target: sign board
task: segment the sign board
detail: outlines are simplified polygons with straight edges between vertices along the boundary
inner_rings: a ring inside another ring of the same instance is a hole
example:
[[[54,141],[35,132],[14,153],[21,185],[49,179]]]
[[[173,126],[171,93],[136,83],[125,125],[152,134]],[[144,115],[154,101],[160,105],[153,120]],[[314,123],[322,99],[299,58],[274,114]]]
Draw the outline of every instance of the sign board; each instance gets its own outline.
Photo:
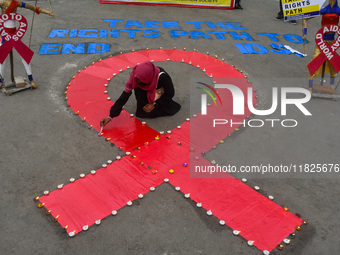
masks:
[[[132,4],[153,5],[174,6],[192,7],[207,8],[233,9],[235,5],[235,0],[100,0],[100,3],[106,3],[127,4]]]
[[[307,18],[320,15],[320,10],[325,1],[326,0],[282,0],[282,7],[284,16],[284,20],[287,21],[301,19]]]

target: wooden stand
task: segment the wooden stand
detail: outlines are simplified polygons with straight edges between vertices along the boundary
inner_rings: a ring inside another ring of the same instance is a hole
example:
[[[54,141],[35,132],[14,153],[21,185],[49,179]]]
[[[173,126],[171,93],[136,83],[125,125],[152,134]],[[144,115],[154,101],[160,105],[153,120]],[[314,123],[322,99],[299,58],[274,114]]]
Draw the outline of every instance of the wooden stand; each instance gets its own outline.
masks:
[[[2,86],[0,86],[1,91],[6,95],[8,96],[15,93],[19,92],[23,90],[30,89],[35,89],[26,78],[20,77],[15,77],[14,74],[14,66],[13,55],[13,51],[11,50],[9,54],[10,58],[11,74],[11,82],[7,84],[6,85],[2,76],[3,83]]]
[[[310,89],[311,91],[312,97],[323,98],[336,99],[336,100],[340,98],[340,95],[336,95],[335,92],[339,85],[340,81],[339,81],[337,85],[338,86],[325,86],[314,84],[312,89]]]
[[[336,100],[340,98],[340,95],[335,95],[335,92],[338,87],[340,83],[340,80],[337,85],[338,86],[329,85],[331,86],[325,86],[323,85],[324,81],[325,69],[325,62],[322,67],[321,83],[320,85],[316,84],[313,84],[313,86],[310,90],[312,97],[323,98],[335,99]]]
[[[24,79],[24,86],[18,87],[17,86],[15,82],[11,82],[8,84],[2,86],[1,90],[4,94],[8,96],[21,91],[24,90],[28,89],[32,89],[32,86],[29,81],[25,78]]]

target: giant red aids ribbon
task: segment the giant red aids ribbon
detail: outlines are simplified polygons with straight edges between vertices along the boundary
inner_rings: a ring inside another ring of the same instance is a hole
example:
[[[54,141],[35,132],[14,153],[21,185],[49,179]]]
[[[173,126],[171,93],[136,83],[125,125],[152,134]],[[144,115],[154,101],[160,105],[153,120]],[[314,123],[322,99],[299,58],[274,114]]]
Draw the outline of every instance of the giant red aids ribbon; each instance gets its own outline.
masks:
[[[235,126],[221,125],[216,129],[211,125],[206,125],[215,117],[221,114],[235,118],[232,114],[232,95],[227,89],[217,89],[223,105],[210,105],[208,115],[198,114],[179,125],[174,129],[163,134],[154,130],[124,110],[105,127],[103,136],[126,152],[126,155],[106,164],[102,168],[83,175],[76,180],[72,178],[70,183],[55,190],[39,198],[40,202],[67,231],[71,237],[94,224],[100,224],[101,220],[111,214],[115,215],[121,207],[133,204],[133,200],[140,198],[163,183],[167,182],[196,202],[198,207],[206,209],[208,215],[214,215],[220,220],[220,224],[226,224],[238,234],[267,254],[292,233],[302,220],[239,180],[227,174],[222,178],[190,178],[190,165],[196,164],[211,166],[212,163],[203,158],[201,153],[213,148],[218,149],[219,142],[235,130]],[[119,55],[99,61],[77,73],[67,88],[68,103],[71,109],[98,131],[100,130],[99,121],[109,112],[112,102],[107,93],[107,87],[110,80],[120,73],[144,61],[176,61],[180,65],[190,64],[202,70],[211,78],[235,78],[236,85],[245,93],[252,86],[240,72],[228,64],[216,58],[197,52],[169,49],[138,51]],[[245,113],[234,119],[240,121],[251,114],[246,106]]]

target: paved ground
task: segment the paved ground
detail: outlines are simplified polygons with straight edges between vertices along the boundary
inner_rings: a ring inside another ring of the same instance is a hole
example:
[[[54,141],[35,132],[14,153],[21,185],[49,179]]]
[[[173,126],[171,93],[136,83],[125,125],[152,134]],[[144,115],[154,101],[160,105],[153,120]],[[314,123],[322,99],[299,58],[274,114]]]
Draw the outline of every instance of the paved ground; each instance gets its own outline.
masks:
[[[217,55],[245,72],[258,94],[260,108],[271,107],[271,87],[301,87],[306,85],[305,70],[305,60],[294,55],[285,55],[272,53],[270,43],[286,44],[302,52],[304,45],[294,43],[289,35],[301,35],[301,21],[296,25],[273,20],[278,10],[278,2],[273,0],[242,1],[243,10],[216,10],[189,8],[99,4],[99,0],[68,1],[53,1],[54,19],[44,15],[35,16],[32,43],[35,54],[32,64],[35,79],[39,88],[35,90],[29,90],[10,96],[0,95],[0,122],[1,208],[0,241],[2,254],[241,254],[262,254],[258,249],[248,246],[242,238],[233,236],[230,228],[220,226],[216,218],[209,217],[192,202],[185,199],[169,185],[164,184],[153,193],[149,194],[135,206],[122,209],[117,217],[107,217],[99,227],[92,227],[87,233],[81,233],[71,240],[61,230],[60,225],[52,221],[33,201],[34,197],[42,194],[44,190],[53,190],[61,183],[67,183],[70,177],[78,176],[82,171],[100,168],[101,164],[121,153],[117,149],[101,139],[67,107],[64,92],[73,75],[79,70],[102,58],[133,50],[177,47]],[[299,125],[293,129],[280,127],[242,128],[217,150],[207,153],[206,158],[215,160],[221,165],[233,164],[237,165],[327,163],[339,163],[339,101],[313,99],[306,106],[313,115],[307,118],[298,110],[291,107],[286,118],[298,119]],[[308,223],[292,242],[281,251],[275,250],[271,254],[337,254],[339,246],[339,203],[337,198],[339,193],[339,178],[326,174],[315,177],[307,174],[303,176],[249,176],[249,186],[259,185],[264,195],[274,195],[276,203],[290,208],[293,213],[299,213]],[[162,119],[152,120],[149,124],[157,130],[166,130],[176,124],[182,122],[189,112],[189,92],[186,86],[193,79],[204,75],[191,66],[178,67],[178,63],[161,63],[174,78],[179,102],[183,105],[183,110],[169,121]],[[119,37],[114,38],[48,37],[53,29],[95,29],[99,30],[154,29],[161,35],[157,38],[144,37],[142,32],[136,32],[135,38],[129,38],[128,33],[120,31]],[[91,43],[105,43],[110,45],[110,51],[103,53],[81,54],[38,54],[44,44],[70,44],[85,43],[86,47]],[[144,21],[176,21],[180,28],[147,28],[125,27],[128,20],[139,21],[144,27]],[[264,54],[242,54],[236,44],[251,43],[261,45],[270,52]],[[309,41],[306,45],[309,60],[314,48],[313,37],[320,25],[320,17],[309,21]],[[212,38],[181,36],[174,38],[168,30],[200,31]],[[242,30],[234,29],[209,28],[207,23],[189,23],[185,22],[239,23]],[[215,34],[206,31],[246,32],[253,40],[246,36],[237,40],[230,34]],[[278,42],[257,33],[277,33]],[[114,29],[105,20],[121,20]],[[127,74],[123,73],[117,80],[122,88]],[[19,10],[30,21],[33,14],[25,10]],[[109,89],[110,98],[115,98],[119,90]],[[38,1],[41,7],[49,9],[48,1]],[[21,63],[16,63],[16,71],[21,75]],[[269,117],[283,119],[278,112]],[[133,99],[127,107],[133,110]],[[29,31],[24,38],[28,44]],[[217,38],[225,35],[225,39]]]

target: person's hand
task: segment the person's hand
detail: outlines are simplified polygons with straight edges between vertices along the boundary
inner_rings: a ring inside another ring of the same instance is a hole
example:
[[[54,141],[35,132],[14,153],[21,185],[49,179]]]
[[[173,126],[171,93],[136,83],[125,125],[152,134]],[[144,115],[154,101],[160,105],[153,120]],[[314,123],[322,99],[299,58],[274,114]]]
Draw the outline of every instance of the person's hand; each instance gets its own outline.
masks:
[[[155,107],[154,105],[149,103],[150,104],[145,105],[143,108],[144,111],[148,113],[152,111]]]
[[[162,94],[160,95],[164,94],[164,88],[162,87],[156,90],[157,95],[158,94]]]
[[[103,118],[100,122],[100,126],[103,127],[109,123],[112,119],[110,118]]]
[[[159,99],[160,97],[161,99],[162,94],[156,93],[155,97],[155,101]]]
[[[164,90],[165,89],[161,88],[156,90],[155,101],[159,99],[164,93]]]

